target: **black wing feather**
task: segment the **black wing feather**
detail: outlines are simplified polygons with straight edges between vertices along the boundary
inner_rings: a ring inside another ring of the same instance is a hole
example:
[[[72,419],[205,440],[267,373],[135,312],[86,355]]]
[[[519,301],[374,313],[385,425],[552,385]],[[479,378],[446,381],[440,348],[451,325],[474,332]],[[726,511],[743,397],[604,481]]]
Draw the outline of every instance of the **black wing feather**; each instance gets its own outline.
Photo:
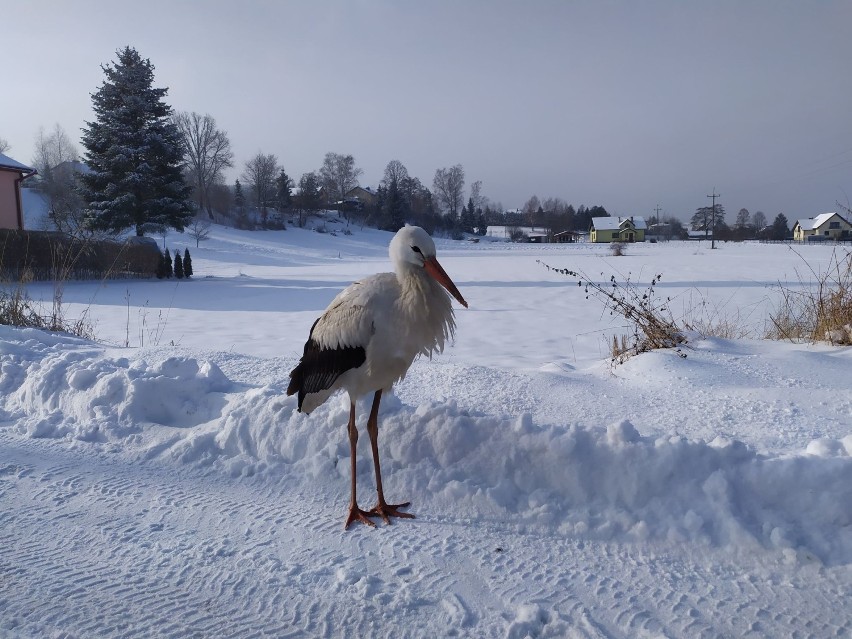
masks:
[[[322,348],[312,337],[314,328],[319,319],[312,326],[309,338],[305,345],[303,355],[299,363],[290,374],[290,382],[287,389],[287,396],[298,393],[298,408],[300,412],[305,396],[309,393],[314,393],[330,388],[339,377],[348,370],[361,366],[366,361],[366,353],[364,348],[360,346],[339,346],[335,348]]]

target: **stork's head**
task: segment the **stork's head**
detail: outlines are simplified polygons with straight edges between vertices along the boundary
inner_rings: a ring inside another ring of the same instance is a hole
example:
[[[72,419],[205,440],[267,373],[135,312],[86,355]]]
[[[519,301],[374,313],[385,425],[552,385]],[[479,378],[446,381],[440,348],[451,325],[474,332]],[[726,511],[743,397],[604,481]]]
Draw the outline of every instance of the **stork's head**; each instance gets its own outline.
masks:
[[[389,247],[389,255],[395,266],[397,273],[402,274],[409,269],[422,269],[445,288],[457,301],[465,307],[469,306],[450,278],[438,262],[436,258],[436,251],[434,242],[427,232],[420,227],[407,225],[398,231],[392,240]]]

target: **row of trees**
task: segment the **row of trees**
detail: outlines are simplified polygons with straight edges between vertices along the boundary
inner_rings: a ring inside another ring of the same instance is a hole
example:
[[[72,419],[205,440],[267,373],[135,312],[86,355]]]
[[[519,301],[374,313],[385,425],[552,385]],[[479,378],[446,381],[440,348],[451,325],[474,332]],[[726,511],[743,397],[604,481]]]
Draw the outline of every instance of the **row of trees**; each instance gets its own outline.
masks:
[[[609,214],[602,206],[574,206],[559,198],[531,197],[520,210],[508,212],[482,194],[481,180],[471,183],[465,203],[465,171],[461,164],[437,169],[429,189],[398,160],[389,161],[377,190],[368,201],[356,202],[346,199],[363,173],[351,154],[327,153],[319,169],[303,174],[296,183],[273,154],[259,153],[245,163],[241,176],[232,187],[225,184],[225,171],[235,165],[228,133],[219,129],[212,115],[174,111],[165,103],[166,89],[153,87],[154,66],[131,47],[123,48],[114,64],[102,66],[106,79],[92,97],[95,119],[83,129],[85,167],[77,189],[74,165],[78,157],[72,141],[58,125],[50,134],[38,133],[35,164],[50,205],[50,215],[59,230],[115,233],[133,227],[137,235],[172,228],[184,230],[198,213],[214,220],[215,212],[228,217],[234,210],[237,225],[251,226],[257,222],[267,228],[285,228],[285,215],[303,227],[309,214],[330,207],[338,208],[350,223],[355,220],[392,230],[410,221],[432,231],[483,233],[488,225],[546,226],[555,231],[588,229],[592,218]],[[691,222],[693,230],[715,229],[717,238],[743,239],[766,232],[765,215],[741,210],[733,227],[725,225],[723,206],[699,208]],[[778,216],[772,226],[773,237],[785,236],[790,230],[783,215]],[[197,222],[191,225],[204,234]]]
[[[193,269],[191,257],[188,249],[185,248],[183,258],[176,249],[173,261],[169,249],[165,249],[161,256],[157,267],[156,276],[159,279],[169,279],[173,277],[177,279],[190,278],[193,274]]]
[[[389,161],[373,201],[357,207],[345,199],[363,173],[351,154],[327,153],[319,170],[302,174],[297,183],[279,163],[277,156],[261,152],[246,162],[239,180],[230,188],[223,183],[226,170],[234,166],[234,156],[227,133],[219,128],[211,115],[185,112],[174,113],[166,103],[167,89],[153,87],[153,65],[133,48],[124,47],[113,64],[102,67],[106,80],[92,96],[95,119],[83,129],[84,160],[88,169],[80,176],[81,188],[74,188],[74,170],[57,171],[54,167],[72,164],[78,159],[76,150],[60,126],[48,135],[40,134],[37,163],[42,185],[51,203],[51,217],[61,230],[85,229],[115,233],[133,227],[137,235],[172,228],[183,230],[198,211],[211,220],[217,211],[225,214],[235,209],[238,223],[251,224],[249,211],[255,209],[263,226],[284,227],[283,214],[294,215],[303,226],[309,213],[331,206],[339,207],[350,222],[356,218],[383,228],[395,229],[410,220],[432,230],[483,232],[488,224],[519,223],[517,214],[506,214],[482,195],[482,182],[473,182],[465,204],[465,172],[461,164],[436,170],[430,190],[398,160]],[[606,211],[571,207],[555,201],[525,212],[525,221],[567,227],[587,227],[590,216]],[[194,223],[193,228],[204,234],[204,227]]]
[[[714,206],[697,208],[691,220],[691,227],[693,231],[703,231],[713,234],[716,239],[741,241],[748,239],[759,239],[783,241],[789,238],[791,231],[788,219],[783,213],[779,213],[774,219],[772,224],[767,224],[767,219],[763,211],[756,211],[753,215],[745,208],[740,209],[732,226],[728,225],[725,220],[725,209],[720,203]]]

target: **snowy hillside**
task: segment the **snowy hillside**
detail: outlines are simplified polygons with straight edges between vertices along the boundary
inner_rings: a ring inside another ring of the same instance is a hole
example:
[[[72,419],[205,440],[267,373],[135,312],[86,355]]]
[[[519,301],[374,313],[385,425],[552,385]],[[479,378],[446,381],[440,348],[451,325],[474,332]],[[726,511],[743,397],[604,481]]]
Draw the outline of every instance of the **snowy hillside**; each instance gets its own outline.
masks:
[[[352,235],[304,231],[242,232],[214,227],[214,237],[197,249],[187,236],[169,236],[169,248],[190,248],[196,276],[192,281],[69,283],[63,293],[72,315],[88,312],[100,343],[0,326],[0,637],[335,637],[827,637],[852,635],[852,436],[852,348],[758,340],[778,295],[778,282],[800,283],[804,260],[818,271],[831,259],[831,248],[766,245],[643,244],[630,247],[619,259],[595,245],[537,246],[437,241],[440,260],[471,306],[457,311],[457,339],[441,356],[418,361],[381,408],[380,437],[386,494],[391,501],[411,500],[416,519],[342,531],[349,492],[348,402],[339,395],[306,417],[283,392],[313,320],[342,287],[362,275],[389,269],[386,232],[354,229]],[[661,272],[663,293],[684,317],[710,312],[732,317],[752,338],[729,340],[692,335],[683,350],[647,353],[612,368],[607,344],[626,328],[568,280],[543,268],[537,260],[607,278],[613,274],[644,285]],[[359,501],[373,504],[374,484],[368,439],[359,440]],[[30,294],[50,300],[51,285],[34,284]]]

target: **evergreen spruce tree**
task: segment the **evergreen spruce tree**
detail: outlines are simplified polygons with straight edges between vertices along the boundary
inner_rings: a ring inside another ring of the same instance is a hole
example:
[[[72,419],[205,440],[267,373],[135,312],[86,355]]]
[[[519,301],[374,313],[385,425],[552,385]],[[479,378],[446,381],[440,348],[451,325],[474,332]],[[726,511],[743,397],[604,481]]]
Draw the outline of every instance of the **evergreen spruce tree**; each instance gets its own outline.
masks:
[[[286,173],[282,168],[276,181],[276,185],[278,205],[278,210],[281,211],[290,208],[292,205],[292,189],[294,186],[294,182]]]
[[[382,212],[382,223],[381,228],[392,231],[397,231],[405,225],[405,203],[397,180],[393,179],[386,188]]]
[[[165,277],[170,279],[173,276],[174,272],[173,273],[172,259],[167,248],[164,254],[164,267]]]
[[[179,252],[176,250],[174,260],[174,274],[177,279],[183,279],[184,273],[183,261]]]
[[[159,259],[156,271],[156,275],[157,279],[164,279],[166,276],[166,272],[165,257],[161,252]]]
[[[186,278],[190,278],[193,274],[192,263],[190,254],[187,247],[184,252],[183,263],[183,268],[184,274]]]
[[[111,66],[101,66],[107,78],[102,85],[92,96],[95,119],[83,129],[82,141],[86,151],[84,160],[92,172],[81,175],[83,197],[87,207],[88,221],[94,229],[118,232],[133,227],[137,236],[142,236],[149,225],[159,225],[183,230],[193,216],[189,201],[190,191],[182,174],[182,140],[179,131],[170,118],[173,109],[163,101],[168,89],[152,87],[154,66],[129,46],[117,52],[118,60]]]
[[[234,203],[237,214],[237,228],[249,228],[247,213],[245,203],[245,198],[240,180],[236,179],[234,187]]]
[[[234,203],[238,210],[244,206],[245,202],[242,186],[238,178],[234,186]]]
[[[782,241],[786,239],[790,232],[788,220],[783,213],[779,213],[776,217],[771,227],[771,231],[772,239]]]
[[[474,233],[475,217],[473,200],[470,197],[467,207],[463,207],[460,220],[460,224],[461,230],[467,233]]]

